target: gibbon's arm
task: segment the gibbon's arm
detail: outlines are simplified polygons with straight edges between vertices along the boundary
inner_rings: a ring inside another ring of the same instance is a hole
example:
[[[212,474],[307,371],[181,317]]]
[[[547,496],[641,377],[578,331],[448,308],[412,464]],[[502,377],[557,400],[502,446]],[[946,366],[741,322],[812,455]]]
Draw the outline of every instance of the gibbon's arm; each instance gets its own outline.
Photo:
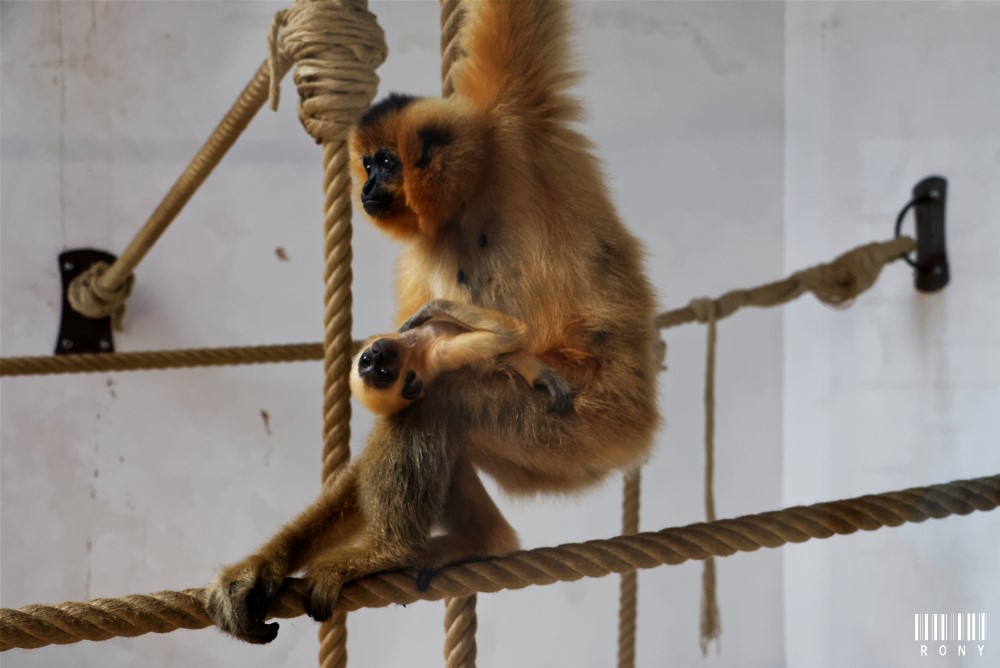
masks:
[[[536,119],[560,122],[579,118],[581,111],[578,102],[565,92],[578,76],[570,66],[565,3],[548,0],[482,0],[474,4],[462,42],[468,54],[459,64],[454,79],[455,92],[481,110],[490,111],[504,104],[506,116],[532,117]]]

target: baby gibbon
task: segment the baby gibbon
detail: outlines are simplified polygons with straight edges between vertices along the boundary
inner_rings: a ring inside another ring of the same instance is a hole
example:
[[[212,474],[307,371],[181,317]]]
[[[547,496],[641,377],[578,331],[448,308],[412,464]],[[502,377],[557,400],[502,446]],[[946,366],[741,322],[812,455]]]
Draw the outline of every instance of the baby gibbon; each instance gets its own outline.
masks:
[[[572,411],[552,411],[549,399],[497,364],[478,364],[440,372],[421,399],[394,413],[394,403],[385,403],[364,448],[312,504],[249,557],[222,570],[208,587],[207,610],[220,628],[250,642],[265,643],[277,636],[278,623],[265,623],[269,603],[285,577],[304,570],[306,611],[316,620],[329,619],[343,583],[383,569],[414,568],[430,573],[441,565],[466,558],[502,554],[518,548],[518,538],[482,485],[479,470],[491,476],[506,492],[522,494],[579,492],[604,480],[610,473],[635,468],[648,456],[658,422],[653,292],[643,272],[641,246],[618,219],[588,140],[574,127],[582,108],[566,91],[576,77],[568,58],[566,3],[553,0],[470,0],[460,39],[465,56],[453,71],[454,95],[444,100],[392,95],[372,107],[351,134],[352,167],[357,198],[372,224],[405,244],[397,268],[398,323],[429,309],[467,315],[468,308],[497,322],[519,321],[517,350],[540,360],[574,390]]]
[[[572,390],[566,381],[537,357],[522,351],[525,325],[515,319],[468,305],[443,302],[431,302],[405,324],[399,334],[376,336],[369,339],[355,357],[352,366],[350,384],[353,395],[372,412],[378,415],[389,415],[408,407],[442,373],[467,366],[481,368],[498,363],[515,371],[532,387],[547,391],[550,395],[550,409],[566,413],[572,406]]]

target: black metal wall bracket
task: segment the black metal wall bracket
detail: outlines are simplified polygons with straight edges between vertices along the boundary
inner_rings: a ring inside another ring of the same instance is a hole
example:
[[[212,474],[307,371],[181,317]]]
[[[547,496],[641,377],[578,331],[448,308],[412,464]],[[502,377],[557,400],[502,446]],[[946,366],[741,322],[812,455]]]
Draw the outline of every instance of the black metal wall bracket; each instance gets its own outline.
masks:
[[[901,228],[907,212],[913,208],[916,221],[916,258],[903,257],[915,270],[915,288],[923,292],[934,292],[943,288],[948,284],[950,276],[945,240],[945,218],[947,191],[947,181],[943,177],[931,176],[922,180],[913,187],[912,199],[901,211],[896,219],[895,236],[900,236]]]
[[[100,261],[110,264],[116,260],[116,256],[103,251],[92,249],[78,249],[63,252],[58,257],[59,269],[62,282],[62,308],[60,325],[55,350],[55,355],[114,352],[114,343],[112,333],[112,317],[92,319],[79,313],[69,304],[67,293],[71,282],[95,263]]]

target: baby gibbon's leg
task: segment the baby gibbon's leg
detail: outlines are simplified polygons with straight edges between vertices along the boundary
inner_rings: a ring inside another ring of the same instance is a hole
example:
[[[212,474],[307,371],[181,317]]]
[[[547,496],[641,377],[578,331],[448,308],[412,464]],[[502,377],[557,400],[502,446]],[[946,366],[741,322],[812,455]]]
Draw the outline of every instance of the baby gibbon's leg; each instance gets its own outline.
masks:
[[[442,519],[445,533],[434,537],[429,541],[423,567],[417,581],[419,590],[425,590],[436,569],[450,563],[471,558],[504,554],[520,549],[516,533],[504,517],[484,487],[475,469],[468,460],[464,459],[456,463],[450,488]]]
[[[275,622],[264,624],[271,600],[285,578],[300,569],[327,546],[346,539],[361,526],[361,518],[357,506],[357,470],[351,465],[319,497],[256,552],[239,562],[221,570],[213,581],[206,586],[206,609],[217,625],[223,630],[251,643],[268,643],[276,637],[279,625]]]

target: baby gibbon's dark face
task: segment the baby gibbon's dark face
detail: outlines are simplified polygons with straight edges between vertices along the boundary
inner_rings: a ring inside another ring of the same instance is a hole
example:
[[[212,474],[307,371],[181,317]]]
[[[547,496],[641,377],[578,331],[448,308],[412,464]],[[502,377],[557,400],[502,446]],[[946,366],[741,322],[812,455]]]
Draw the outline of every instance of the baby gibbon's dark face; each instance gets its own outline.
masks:
[[[375,341],[358,356],[358,373],[363,382],[369,387],[375,390],[396,393],[408,400],[414,400],[419,396],[422,389],[422,383],[414,370],[406,368],[408,357],[407,351],[396,339],[382,338]]]

